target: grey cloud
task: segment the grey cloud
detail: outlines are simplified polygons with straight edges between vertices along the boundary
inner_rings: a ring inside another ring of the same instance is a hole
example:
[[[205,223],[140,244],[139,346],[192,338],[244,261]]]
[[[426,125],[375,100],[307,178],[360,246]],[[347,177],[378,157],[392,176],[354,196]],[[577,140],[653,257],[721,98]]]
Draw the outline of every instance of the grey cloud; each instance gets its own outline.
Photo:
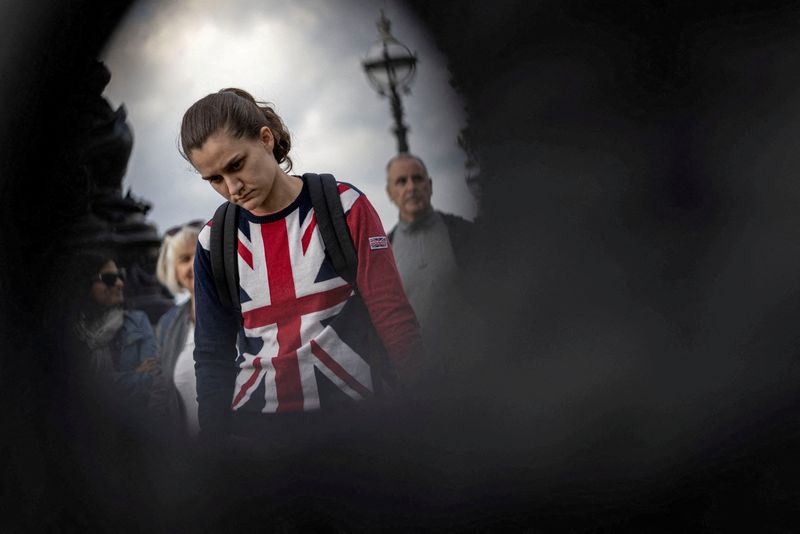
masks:
[[[377,96],[368,85],[359,62],[378,35],[375,24],[380,8],[386,8],[396,36],[417,52],[421,60],[412,96],[405,99],[412,151],[425,158],[432,174],[437,177],[434,203],[445,209],[471,218],[476,210],[464,184],[464,155],[456,144],[456,136],[464,121],[460,101],[448,83],[445,59],[399,3],[362,0],[334,2],[311,1],[295,3],[243,0],[221,6],[217,1],[175,1],[167,3],[138,2],[105,50],[104,59],[113,73],[106,95],[114,104],[125,102],[135,134],[135,145],[126,181],[135,194],[154,203],[150,218],[162,229],[196,217],[209,217],[221,199],[203,183],[178,154],[176,143],[181,114],[196,99],[223,86],[242,86],[258,97],[273,102],[293,134],[294,172],[329,171],[366,192],[387,227],[394,225],[396,211],[385,196],[384,163],[396,152],[388,101]]]

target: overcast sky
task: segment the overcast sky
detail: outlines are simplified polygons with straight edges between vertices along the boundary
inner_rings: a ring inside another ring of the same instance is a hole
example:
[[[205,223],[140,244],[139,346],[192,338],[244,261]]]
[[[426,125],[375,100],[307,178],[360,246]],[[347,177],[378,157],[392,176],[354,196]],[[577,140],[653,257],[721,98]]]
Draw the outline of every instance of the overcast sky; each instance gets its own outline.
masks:
[[[196,100],[223,87],[240,87],[273,104],[292,134],[293,173],[328,172],[359,187],[374,204],[387,230],[395,224],[398,214],[385,195],[385,162],[397,152],[388,100],[377,95],[367,82],[360,63],[378,36],[375,23],[382,7],[392,23],[392,34],[418,55],[419,63],[411,94],[404,99],[411,151],[424,159],[434,180],[434,206],[473,219],[477,208],[465,184],[465,156],[455,140],[465,121],[462,101],[450,86],[446,61],[428,35],[400,2],[369,0],[308,0],[293,2],[274,0],[237,0],[233,1],[183,0],[157,1],[141,0],[133,6],[101,57],[113,75],[104,95],[115,106],[125,103],[135,138],[124,187],[153,204],[149,217],[162,230],[195,218],[210,218],[221,199],[178,154],[179,126],[183,112]]]

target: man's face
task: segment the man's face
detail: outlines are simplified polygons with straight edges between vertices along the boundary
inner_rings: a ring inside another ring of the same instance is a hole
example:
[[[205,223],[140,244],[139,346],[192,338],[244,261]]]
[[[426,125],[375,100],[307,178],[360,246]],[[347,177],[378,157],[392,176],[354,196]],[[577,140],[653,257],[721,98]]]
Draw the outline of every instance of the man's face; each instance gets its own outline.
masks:
[[[398,206],[400,219],[406,222],[413,222],[418,217],[428,211],[431,206],[432,184],[430,179],[419,162],[411,158],[400,158],[392,163],[388,170],[387,187],[387,193],[392,202]]]

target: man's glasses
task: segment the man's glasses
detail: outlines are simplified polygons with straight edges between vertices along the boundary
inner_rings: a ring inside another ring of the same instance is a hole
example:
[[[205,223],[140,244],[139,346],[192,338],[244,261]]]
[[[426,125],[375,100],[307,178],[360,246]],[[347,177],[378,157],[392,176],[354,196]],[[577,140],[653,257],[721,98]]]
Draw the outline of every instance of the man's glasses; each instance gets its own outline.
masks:
[[[105,272],[98,274],[94,281],[100,281],[109,287],[114,287],[118,279],[124,283],[125,279],[125,269],[121,268],[116,272]]]
[[[165,232],[165,236],[173,237],[177,233],[184,228],[203,229],[201,228],[205,225],[205,221],[201,219],[196,219],[184,224],[179,225],[172,227]]]

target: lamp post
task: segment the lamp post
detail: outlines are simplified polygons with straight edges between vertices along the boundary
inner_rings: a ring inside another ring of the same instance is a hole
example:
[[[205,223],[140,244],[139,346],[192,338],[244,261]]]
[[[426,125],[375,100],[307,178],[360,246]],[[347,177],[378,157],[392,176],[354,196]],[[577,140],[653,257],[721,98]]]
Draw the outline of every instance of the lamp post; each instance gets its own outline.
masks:
[[[391,109],[395,124],[393,130],[397,138],[398,153],[409,153],[407,138],[408,129],[403,122],[403,108],[399,90],[410,94],[410,85],[414,77],[417,58],[408,48],[391,35],[390,28],[390,23],[381,9],[381,18],[376,22],[381,37],[369,50],[362,65],[370,83],[381,96],[389,96]]]

